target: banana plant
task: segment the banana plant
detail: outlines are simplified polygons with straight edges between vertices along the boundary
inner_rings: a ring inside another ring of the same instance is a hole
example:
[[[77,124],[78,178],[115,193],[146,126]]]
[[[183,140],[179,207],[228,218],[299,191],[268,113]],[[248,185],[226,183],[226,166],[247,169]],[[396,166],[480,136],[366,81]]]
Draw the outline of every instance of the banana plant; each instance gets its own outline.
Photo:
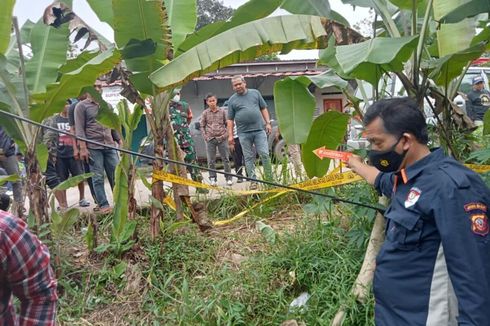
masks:
[[[173,89],[182,85],[193,76],[204,73],[215,67],[240,62],[267,53],[282,51],[287,52],[294,48],[310,48],[324,45],[325,36],[337,32],[339,24],[333,21],[310,16],[273,17],[264,18],[278,8],[283,8],[295,14],[313,14],[336,17],[337,21],[345,22],[340,15],[331,11],[328,2],[321,0],[311,0],[300,3],[290,0],[263,1],[253,0],[240,7],[229,22],[216,22],[194,34],[196,18],[196,0],[133,1],[127,0],[88,0],[92,8],[99,18],[111,25],[114,30],[117,47],[129,49],[121,52],[130,73],[123,80],[129,94],[137,90],[137,95],[132,97],[143,106],[145,98],[153,98],[152,109],[146,113],[155,144],[155,156],[163,156],[163,139],[169,128],[167,113],[170,96]],[[156,238],[161,212],[152,209],[152,236]],[[160,183],[155,183],[152,190],[153,197],[163,201],[164,194]],[[201,46],[210,50],[200,56],[196,51]],[[162,163],[157,160],[153,163],[155,170],[163,168]],[[261,38],[263,32],[267,33],[267,38]],[[207,66],[195,65],[201,61]],[[128,16],[132,17],[131,21],[126,20]],[[228,55],[232,50],[234,54]]]
[[[136,229],[136,223],[135,219],[136,211],[135,186],[137,157],[124,153],[122,153],[120,162],[116,168],[115,175],[114,203],[128,203],[128,205],[116,205],[114,209],[113,224],[111,239],[115,254],[120,255],[132,245],[132,238]],[[143,109],[137,105],[132,113],[124,99],[117,106],[118,113],[117,117],[122,130],[123,139],[123,148],[130,151],[133,139],[133,131],[136,129],[143,114]]]
[[[27,22],[20,31],[16,24],[12,24],[11,10],[2,11],[2,22],[7,21],[9,29],[1,29],[0,39],[5,45],[5,40],[9,41],[7,46],[0,54],[0,108],[12,114],[38,122],[55,113],[61,111],[67,98],[77,97],[83,87],[93,84],[98,76],[110,70],[119,61],[120,55],[116,49],[110,49],[99,55],[94,53],[87,61],[87,56],[68,61],[67,52],[69,41],[69,29],[66,24],[55,27],[46,24],[41,20],[35,24]],[[14,139],[24,153],[27,161],[27,188],[31,213],[35,218],[38,226],[49,220],[48,216],[46,192],[43,183],[42,172],[45,168],[47,150],[44,145],[38,143],[39,127],[8,117],[0,118],[0,123]],[[14,26],[15,33],[11,35],[10,26]],[[29,48],[28,55],[22,51]]]

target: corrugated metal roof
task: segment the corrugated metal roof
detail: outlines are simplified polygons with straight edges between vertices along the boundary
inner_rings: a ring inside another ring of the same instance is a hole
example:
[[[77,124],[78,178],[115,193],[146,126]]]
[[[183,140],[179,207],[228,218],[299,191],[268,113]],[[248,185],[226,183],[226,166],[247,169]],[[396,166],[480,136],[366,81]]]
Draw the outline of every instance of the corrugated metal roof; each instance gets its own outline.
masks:
[[[239,74],[245,78],[268,77],[272,76],[275,77],[299,76],[304,75],[316,75],[321,73],[325,71],[319,70],[308,70],[304,71],[299,71],[269,72],[247,73]],[[192,80],[196,81],[220,80],[232,79],[237,74],[208,74],[203,76],[197,77]]]

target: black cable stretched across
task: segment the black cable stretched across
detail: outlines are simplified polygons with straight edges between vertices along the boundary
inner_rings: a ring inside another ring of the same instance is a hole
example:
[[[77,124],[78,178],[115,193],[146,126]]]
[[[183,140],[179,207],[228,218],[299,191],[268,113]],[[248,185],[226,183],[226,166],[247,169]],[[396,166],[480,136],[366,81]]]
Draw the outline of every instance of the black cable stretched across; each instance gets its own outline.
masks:
[[[48,126],[38,122],[14,114],[6,111],[0,110],[0,114],[8,116],[14,119],[20,120],[33,125],[59,133],[68,135],[82,141],[118,151],[127,154],[153,160],[161,160],[168,164],[182,165],[188,167],[221,174],[228,176],[240,178],[250,181],[264,184],[278,188],[297,191],[317,196],[325,197],[336,201],[376,210],[382,214],[386,211],[383,208],[372,205],[341,198],[335,196],[308,190],[296,188],[288,185],[283,185],[269,181],[257,179],[225,172],[184,162],[177,161],[166,158],[149,155],[132,151],[126,149],[104,144],[78,136],[66,131],[60,130],[54,127]]]

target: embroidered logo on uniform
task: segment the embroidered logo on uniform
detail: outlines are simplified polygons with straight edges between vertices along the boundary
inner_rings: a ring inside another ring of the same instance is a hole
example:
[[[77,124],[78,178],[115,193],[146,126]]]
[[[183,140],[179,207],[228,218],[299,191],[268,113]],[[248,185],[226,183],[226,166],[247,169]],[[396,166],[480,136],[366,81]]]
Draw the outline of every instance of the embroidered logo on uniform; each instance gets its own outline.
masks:
[[[418,200],[421,194],[421,190],[419,189],[420,188],[412,187],[409,192],[406,199],[404,204],[405,208],[408,208],[414,205]]]
[[[481,236],[486,236],[489,232],[488,217],[484,214],[473,214],[475,215],[471,215],[472,227],[472,231],[476,234],[477,234]]]
[[[471,202],[473,203],[469,203],[464,206],[465,211],[468,212],[475,210],[479,210],[483,212],[486,212],[487,210],[487,206],[481,203],[477,202]]]
[[[386,160],[384,159],[380,161],[380,166],[381,164],[384,168],[385,167],[389,166],[389,162]]]

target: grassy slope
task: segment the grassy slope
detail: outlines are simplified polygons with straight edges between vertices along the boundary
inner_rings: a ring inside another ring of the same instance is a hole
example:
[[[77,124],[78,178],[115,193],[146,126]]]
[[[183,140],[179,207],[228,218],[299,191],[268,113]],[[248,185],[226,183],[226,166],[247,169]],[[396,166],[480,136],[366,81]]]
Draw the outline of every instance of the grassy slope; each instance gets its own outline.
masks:
[[[64,259],[74,265],[65,268],[60,284],[64,290],[60,305],[58,318],[61,324],[74,325],[277,325],[288,319],[303,321],[308,325],[327,325],[341,304],[347,304],[349,313],[345,325],[372,325],[373,305],[372,299],[365,305],[356,304],[347,296],[361,264],[365,247],[363,242],[369,229],[369,219],[355,219],[349,225],[325,214],[325,209],[337,216],[338,208],[327,207],[324,200],[316,200],[306,206],[306,211],[298,203],[304,201],[295,195],[289,195],[250,214],[249,219],[206,235],[201,234],[192,226],[176,232],[169,232],[159,244],[152,244],[142,241],[141,247],[121,262],[110,258],[88,258],[79,242],[77,253]],[[230,216],[239,209],[236,198],[226,198],[209,207],[218,216]],[[255,227],[255,220],[273,215],[273,219],[265,221],[277,232],[276,242],[270,245]],[[289,303],[303,291],[312,294],[305,310],[289,312]],[[148,230],[143,218],[140,230]],[[343,209],[344,213],[355,215],[355,211]]]

